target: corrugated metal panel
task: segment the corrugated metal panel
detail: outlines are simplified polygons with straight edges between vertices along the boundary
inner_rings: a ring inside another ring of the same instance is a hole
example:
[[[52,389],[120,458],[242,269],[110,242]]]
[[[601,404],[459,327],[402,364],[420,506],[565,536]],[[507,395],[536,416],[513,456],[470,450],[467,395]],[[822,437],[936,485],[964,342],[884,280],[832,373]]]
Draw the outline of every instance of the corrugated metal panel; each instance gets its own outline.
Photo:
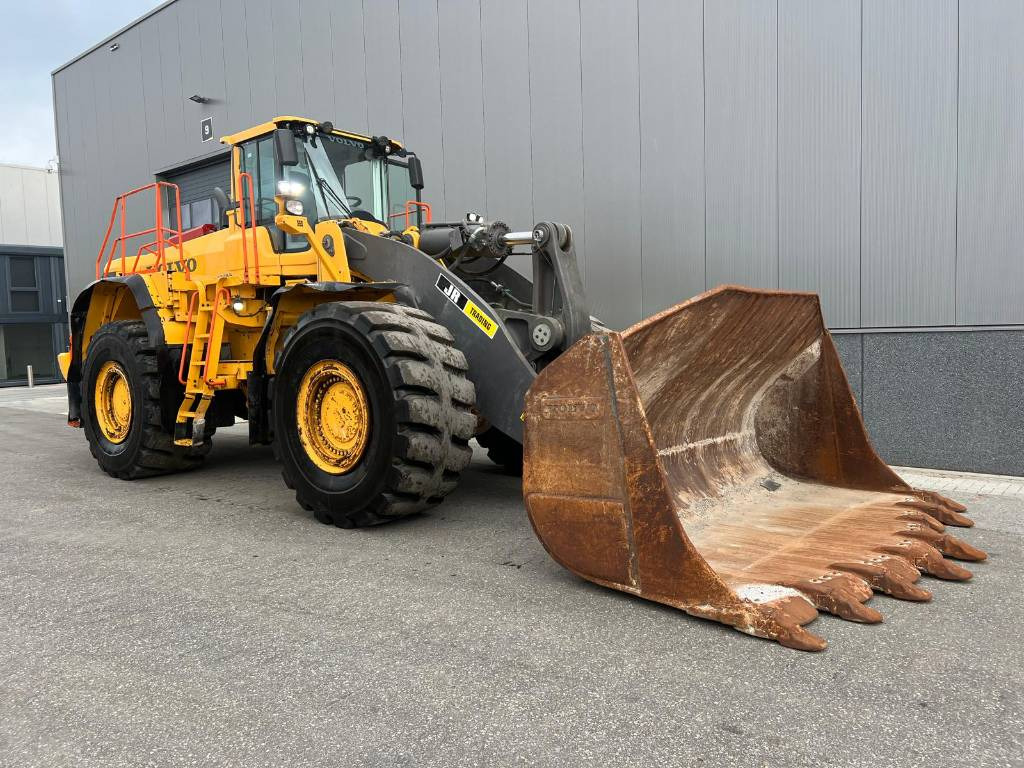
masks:
[[[185,99],[189,94],[184,94],[180,68],[181,51],[179,43],[180,35],[179,17],[183,6],[180,1],[167,7],[147,22],[156,24],[158,39],[160,67],[162,71],[163,119],[167,129],[164,138],[164,159],[169,163],[181,162],[191,156],[184,131],[184,119]],[[235,95],[229,102],[229,107],[244,102],[246,116],[248,112],[248,81],[245,72],[247,65],[241,61],[235,68],[236,76],[228,80],[229,91]],[[226,62],[230,54],[230,48],[239,45],[236,36],[229,36],[224,42]],[[79,62],[88,66],[106,54],[105,50],[101,49]],[[224,0],[223,7],[225,11],[229,7],[231,0]],[[240,9],[242,0],[234,0]]]
[[[25,234],[23,242],[44,245],[51,245],[48,209],[47,202],[46,175],[45,171],[33,171],[25,169],[20,169],[18,183],[16,189],[20,190]]]
[[[46,179],[46,186],[49,232],[49,245],[63,245],[63,232],[60,201],[59,182],[59,177],[57,173],[49,173]]]
[[[760,287],[778,286],[777,135],[777,5],[775,0],[723,0],[705,4],[706,161],[707,249],[707,283],[709,287],[722,283],[739,283]]]
[[[375,134],[404,138],[402,76],[402,53],[399,30],[398,0],[371,0],[363,3],[363,26],[368,130]],[[336,73],[344,71],[336,63]],[[339,120],[348,116],[339,112]],[[336,87],[339,80],[336,74]]]
[[[274,73],[273,77],[267,84],[273,83],[275,98],[273,114],[268,113],[267,118],[282,114],[302,116],[308,115],[303,84],[305,50],[301,24],[301,19],[307,12],[302,3],[297,6],[290,3],[272,2],[271,20],[273,37],[272,58]],[[329,27],[330,22],[324,18],[323,23]]]
[[[246,7],[243,0],[221,0],[221,31],[226,93],[227,123],[221,135],[229,134],[243,129],[252,124],[253,104],[251,91],[261,85],[251,82],[248,64],[248,45],[245,30]],[[172,164],[187,156],[179,154],[167,164]],[[210,23],[216,23],[214,18]]]
[[[364,7],[360,0],[330,0],[332,38],[327,45],[332,46],[334,95],[335,103],[331,118],[336,125],[351,130],[396,136],[400,135],[402,126],[400,77],[396,19],[390,20],[396,25],[390,30],[367,29],[367,20],[372,17],[364,18]],[[375,114],[381,116],[381,126],[371,128],[373,121],[368,121],[369,103],[372,96]],[[382,11],[394,12],[393,5],[378,1],[369,5],[380,6]],[[371,46],[380,46],[384,49],[371,51]],[[379,73],[370,66],[384,67]]]
[[[641,240],[643,302],[642,315],[648,315],[701,292],[705,286],[704,197],[703,13],[701,0],[640,0],[639,11],[640,116],[642,233]]]
[[[956,318],[957,324],[1024,323],[1024,121],[1024,4],[1016,0],[975,0],[960,7],[958,215]]]
[[[402,45],[401,61],[404,126],[403,140],[421,156],[425,175],[432,180],[430,200],[437,210],[440,217],[446,219],[457,213],[448,211],[445,202],[444,174],[437,7],[435,0],[399,0],[399,20]]]
[[[158,21],[155,17],[144,21],[139,26],[141,45],[141,70],[143,89],[141,105],[146,127],[149,162],[149,167],[159,167],[170,162],[168,154],[167,139],[169,128],[165,119],[165,101],[162,56]],[[60,73],[55,79],[55,83],[65,81]],[[66,150],[60,149],[62,160],[67,154]],[[223,100],[223,86],[221,96]]]
[[[586,263],[588,294],[592,313],[617,328],[639,320],[642,300],[640,250],[640,168],[638,21],[636,7],[625,4],[595,4],[588,7],[581,20],[581,41],[584,174],[586,182],[583,192],[585,221],[591,249]]]
[[[186,142],[187,155],[170,161],[179,163],[204,153],[211,145],[202,142],[201,123],[208,114],[207,105],[194,102],[188,98],[194,95],[209,97],[204,91],[203,84],[204,80],[202,46],[200,30],[206,11],[194,0],[179,0],[179,34],[182,110],[182,124],[180,129]]]
[[[535,219],[564,222],[572,227],[583,276],[586,282],[587,252],[583,210],[582,98],[580,65],[579,6],[576,0],[528,0],[532,166],[533,180],[533,210]]]
[[[483,137],[485,142],[486,174],[486,211],[489,216],[503,220],[514,229],[529,229],[534,223],[532,192],[533,180],[530,127],[530,71],[528,9],[527,3],[510,3],[505,0],[483,0],[480,10],[483,95]],[[524,259],[514,259],[514,266],[529,269],[529,262]]]
[[[441,0],[438,4],[438,30],[443,151],[443,185],[448,217],[459,216],[470,210],[482,212],[485,206],[484,117],[485,104],[481,68],[481,12],[477,0]],[[433,188],[442,182],[440,178],[428,178],[425,199],[433,200]]]
[[[22,191],[22,169],[14,166],[0,166],[0,244],[26,244],[28,240],[28,232],[25,207],[25,202]]]
[[[43,169],[11,165],[0,165],[0,245],[61,246],[59,205],[55,202],[57,176]]]
[[[780,0],[779,16],[779,279],[781,288],[813,291],[820,293],[826,320],[832,327],[858,327],[860,312],[860,1],[850,0],[823,3],[818,0]]]
[[[366,0],[303,0],[296,13],[268,0],[177,0],[117,36],[119,51],[99,47],[54,75],[72,290],[89,275],[114,194],[150,180],[154,172],[219,150],[199,141],[199,119],[212,114],[216,137],[282,112],[301,111],[349,128],[402,137],[423,155],[438,214],[460,215],[471,206],[524,227],[535,218],[563,220],[573,226],[585,278],[599,313],[616,324],[633,319],[724,280],[821,291],[830,323],[850,327],[1024,322],[1019,289],[1024,241],[1024,196],[1022,8],[1012,0],[961,2],[959,258],[956,254],[956,0],[864,0],[863,62],[859,57],[859,0],[726,0],[706,4],[660,0],[599,4],[565,0],[438,0]],[[864,148],[860,176],[851,180],[858,146]],[[202,106],[187,100],[195,91],[214,100]]]
[[[356,6],[357,15],[354,20],[346,7],[336,15],[331,11],[336,6],[331,0],[304,0],[298,17],[302,64],[299,81],[286,86],[302,90],[306,114],[318,120],[330,120],[341,126],[336,108],[335,91],[336,76],[334,67],[335,49],[351,45],[351,40],[339,40],[340,36],[354,37],[358,53],[362,55],[362,3]],[[338,83],[342,90],[340,97],[349,105],[356,104],[361,116],[359,124],[351,120],[349,130],[364,130],[365,114],[365,72],[353,82],[345,72]]]
[[[938,325],[954,323],[954,270],[956,239],[957,0],[905,0],[899,3],[865,0],[863,11],[863,126],[862,323],[867,326]]]
[[[226,66],[220,21],[222,17],[220,0],[190,0],[199,6],[197,38],[200,44],[200,54],[202,69],[200,78],[201,86],[200,94],[211,100],[196,111],[191,129],[201,135],[201,127],[196,118],[211,117],[213,124],[213,139],[208,143],[202,145],[204,152],[220,150],[219,138],[232,132],[233,127],[229,124],[225,82]],[[152,169],[164,168],[177,161],[172,158],[160,163],[155,162],[155,155],[151,155]]]
[[[279,114],[278,107],[279,96],[276,91],[274,50],[276,34],[272,24],[274,0],[244,0],[244,25],[241,30],[247,47],[248,75],[251,86],[251,104],[250,123],[261,121]],[[231,27],[225,29],[225,35],[231,35]]]

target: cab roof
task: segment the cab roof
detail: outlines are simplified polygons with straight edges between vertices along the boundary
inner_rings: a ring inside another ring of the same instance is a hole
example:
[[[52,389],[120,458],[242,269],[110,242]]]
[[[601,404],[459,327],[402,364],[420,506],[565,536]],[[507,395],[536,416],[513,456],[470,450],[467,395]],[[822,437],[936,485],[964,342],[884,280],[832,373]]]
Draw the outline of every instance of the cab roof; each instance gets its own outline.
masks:
[[[269,133],[284,123],[292,123],[296,122],[320,125],[320,121],[298,116],[277,116],[270,121],[262,123],[247,129],[220,138],[221,143],[235,145],[249,139]],[[372,141],[372,137],[356,133],[334,129],[331,134],[369,143]],[[389,140],[394,144],[401,147],[401,143],[394,140]]]

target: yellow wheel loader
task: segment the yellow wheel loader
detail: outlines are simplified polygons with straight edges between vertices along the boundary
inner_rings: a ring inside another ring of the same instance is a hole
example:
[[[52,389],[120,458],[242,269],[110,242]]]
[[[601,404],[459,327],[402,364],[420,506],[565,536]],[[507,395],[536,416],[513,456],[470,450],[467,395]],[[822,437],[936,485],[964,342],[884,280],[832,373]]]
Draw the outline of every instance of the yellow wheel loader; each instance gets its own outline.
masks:
[[[821,649],[825,641],[802,628],[822,609],[853,621],[878,622],[882,615],[864,604],[874,590],[912,601],[931,597],[915,583],[921,573],[961,581],[971,574],[943,557],[982,560],[985,554],[945,532],[944,525],[971,525],[956,502],[907,486],[873,453],[814,295],[723,287],[617,333],[600,326],[587,309],[569,227],[544,221],[523,232],[470,213],[461,221],[433,222],[417,155],[387,137],[358,135],[304,118],[280,117],[223,139],[231,151],[231,190],[215,192],[223,214],[218,224],[183,229],[178,187],[163,181],[124,193],[115,202],[96,264],[96,279],[73,303],[71,351],[59,358],[69,393],[69,424],[83,429],[100,467],[115,478],[132,479],[199,467],[217,428],[246,419],[251,443],[272,444],[298,502],[322,522],[350,528],[387,522],[437,504],[455,488],[475,437],[494,461],[524,476],[524,500],[536,533],[556,561],[585,578],[803,649]],[[507,262],[519,253],[532,261],[532,279],[525,278]],[[150,226],[137,227],[141,206]]]

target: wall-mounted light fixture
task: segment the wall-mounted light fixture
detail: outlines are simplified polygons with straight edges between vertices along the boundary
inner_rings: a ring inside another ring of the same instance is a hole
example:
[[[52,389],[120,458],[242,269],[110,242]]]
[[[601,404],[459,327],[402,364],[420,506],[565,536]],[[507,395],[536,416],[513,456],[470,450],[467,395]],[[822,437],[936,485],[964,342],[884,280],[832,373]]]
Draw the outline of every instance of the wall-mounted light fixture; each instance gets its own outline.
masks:
[[[114,52],[118,50],[120,46],[118,42],[112,42],[108,47],[108,51],[113,52]]]
[[[193,94],[188,99],[198,104],[205,104],[210,102],[210,98],[197,94]]]

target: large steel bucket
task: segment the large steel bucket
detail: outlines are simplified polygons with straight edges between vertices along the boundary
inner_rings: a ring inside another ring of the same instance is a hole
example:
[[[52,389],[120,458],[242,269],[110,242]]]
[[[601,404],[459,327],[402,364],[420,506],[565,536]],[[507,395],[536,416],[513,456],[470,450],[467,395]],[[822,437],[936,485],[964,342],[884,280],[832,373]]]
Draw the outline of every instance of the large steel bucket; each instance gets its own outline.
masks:
[[[853,621],[878,622],[882,615],[864,604],[875,590],[908,600],[929,600],[931,594],[915,584],[922,572],[944,579],[965,580],[971,573],[943,557],[980,561],[986,554],[944,532],[944,524],[970,526],[963,507],[939,495],[911,488],[883,463],[872,448],[814,294],[777,292],[723,286],[654,316],[621,333],[601,333],[586,337],[540,373],[526,398],[524,497],[534,530],[554,559],[580,576],[802,650],[821,650],[826,641],[801,627],[823,610]]]

